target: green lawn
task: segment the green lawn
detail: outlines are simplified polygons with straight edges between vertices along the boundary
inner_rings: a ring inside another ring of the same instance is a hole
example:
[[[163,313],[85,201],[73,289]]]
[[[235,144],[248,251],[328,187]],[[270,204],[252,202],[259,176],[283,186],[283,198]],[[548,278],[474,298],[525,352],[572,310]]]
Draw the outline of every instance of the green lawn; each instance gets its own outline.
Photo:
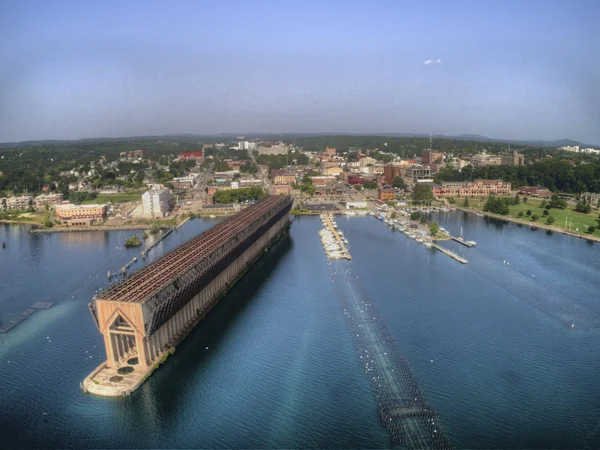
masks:
[[[563,210],[554,208],[549,210],[549,215],[554,217],[555,221],[552,226],[569,230],[575,232],[578,227],[579,233],[583,234],[587,233],[588,226],[592,225],[598,227],[600,226],[599,211],[594,210],[589,214],[585,214],[574,211],[575,204],[569,203],[567,208]],[[527,210],[531,210],[531,215],[537,215],[540,217],[535,223],[546,224],[547,216],[543,215],[544,208],[539,207],[542,199],[529,198],[526,204],[521,197],[521,203],[518,205],[510,205],[510,216],[517,217],[518,212],[522,211],[524,215],[521,219],[532,221],[526,214]],[[481,211],[487,198],[479,197],[475,198],[469,198],[469,208],[476,210]],[[456,199],[456,206],[463,206],[464,199]],[[593,234],[595,236],[600,236],[600,230],[597,229]],[[565,227],[565,219],[569,220]]]
[[[102,204],[110,202],[115,203],[129,201],[135,202],[141,200],[141,194],[131,193],[126,193],[124,194],[109,194],[105,195],[99,194],[95,199],[91,200],[87,200],[82,203],[84,204]]]

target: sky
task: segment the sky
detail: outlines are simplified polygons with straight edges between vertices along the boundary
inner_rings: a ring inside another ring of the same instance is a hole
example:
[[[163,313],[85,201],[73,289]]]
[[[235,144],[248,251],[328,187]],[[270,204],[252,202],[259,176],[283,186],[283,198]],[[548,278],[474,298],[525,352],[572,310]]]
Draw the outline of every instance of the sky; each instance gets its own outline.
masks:
[[[600,0],[377,1],[329,0],[110,1],[47,1],[5,0],[0,2],[0,142],[46,139],[69,139],[174,134],[330,132],[375,133],[479,134],[500,139],[573,139],[600,146]]]

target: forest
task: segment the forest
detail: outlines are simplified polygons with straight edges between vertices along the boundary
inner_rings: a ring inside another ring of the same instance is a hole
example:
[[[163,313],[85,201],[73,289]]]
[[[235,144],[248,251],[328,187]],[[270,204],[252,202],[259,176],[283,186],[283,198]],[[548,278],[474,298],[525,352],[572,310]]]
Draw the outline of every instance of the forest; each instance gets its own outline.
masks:
[[[586,163],[574,165],[567,160],[554,158],[547,158],[521,167],[511,166],[488,166],[480,167],[466,166],[460,171],[447,167],[441,169],[435,176],[436,182],[451,181],[472,181],[476,179],[500,179],[511,183],[513,189],[523,186],[534,186],[539,185],[547,188],[554,192],[576,193],[591,192],[600,192],[600,162]]]

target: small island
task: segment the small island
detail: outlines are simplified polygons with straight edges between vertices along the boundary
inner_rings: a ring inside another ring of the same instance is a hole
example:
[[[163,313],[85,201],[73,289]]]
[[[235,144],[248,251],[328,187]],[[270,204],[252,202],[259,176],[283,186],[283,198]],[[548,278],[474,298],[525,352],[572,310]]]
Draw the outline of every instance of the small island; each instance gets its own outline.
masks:
[[[137,247],[141,245],[142,243],[139,237],[137,236],[132,236],[126,240],[124,245],[126,248]]]

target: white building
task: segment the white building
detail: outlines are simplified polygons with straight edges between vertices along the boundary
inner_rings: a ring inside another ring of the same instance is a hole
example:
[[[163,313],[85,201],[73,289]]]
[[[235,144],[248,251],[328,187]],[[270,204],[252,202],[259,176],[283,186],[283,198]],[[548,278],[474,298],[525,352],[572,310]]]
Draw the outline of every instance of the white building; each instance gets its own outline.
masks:
[[[580,151],[580,147],[578,146],[564,146],[566,147],[562,147],[559,149],[570,152],[574,152],[576,153]]]
[[[592,148],[586,148],[579,150],[583,153],[594,154],[600,154],[600,150]]]
[[[33,197],[29,195],[22,195],[24,196],[10,197],[6,199],[6,210],[25,210],[29,208],[33,205]]]
[[[362,209],[366,209],[367,207],[367,202],[365,201],[348,201],[346,205],[346,208],[349,209],[356,209],[354,208]]]
[[[150,190],[145,192],[142,196],[142,205],[143,213],[144,217],[157,218],[165,217],[172,209],[174,202],[173,195],[169,189],[159,186],[153,186]]]

